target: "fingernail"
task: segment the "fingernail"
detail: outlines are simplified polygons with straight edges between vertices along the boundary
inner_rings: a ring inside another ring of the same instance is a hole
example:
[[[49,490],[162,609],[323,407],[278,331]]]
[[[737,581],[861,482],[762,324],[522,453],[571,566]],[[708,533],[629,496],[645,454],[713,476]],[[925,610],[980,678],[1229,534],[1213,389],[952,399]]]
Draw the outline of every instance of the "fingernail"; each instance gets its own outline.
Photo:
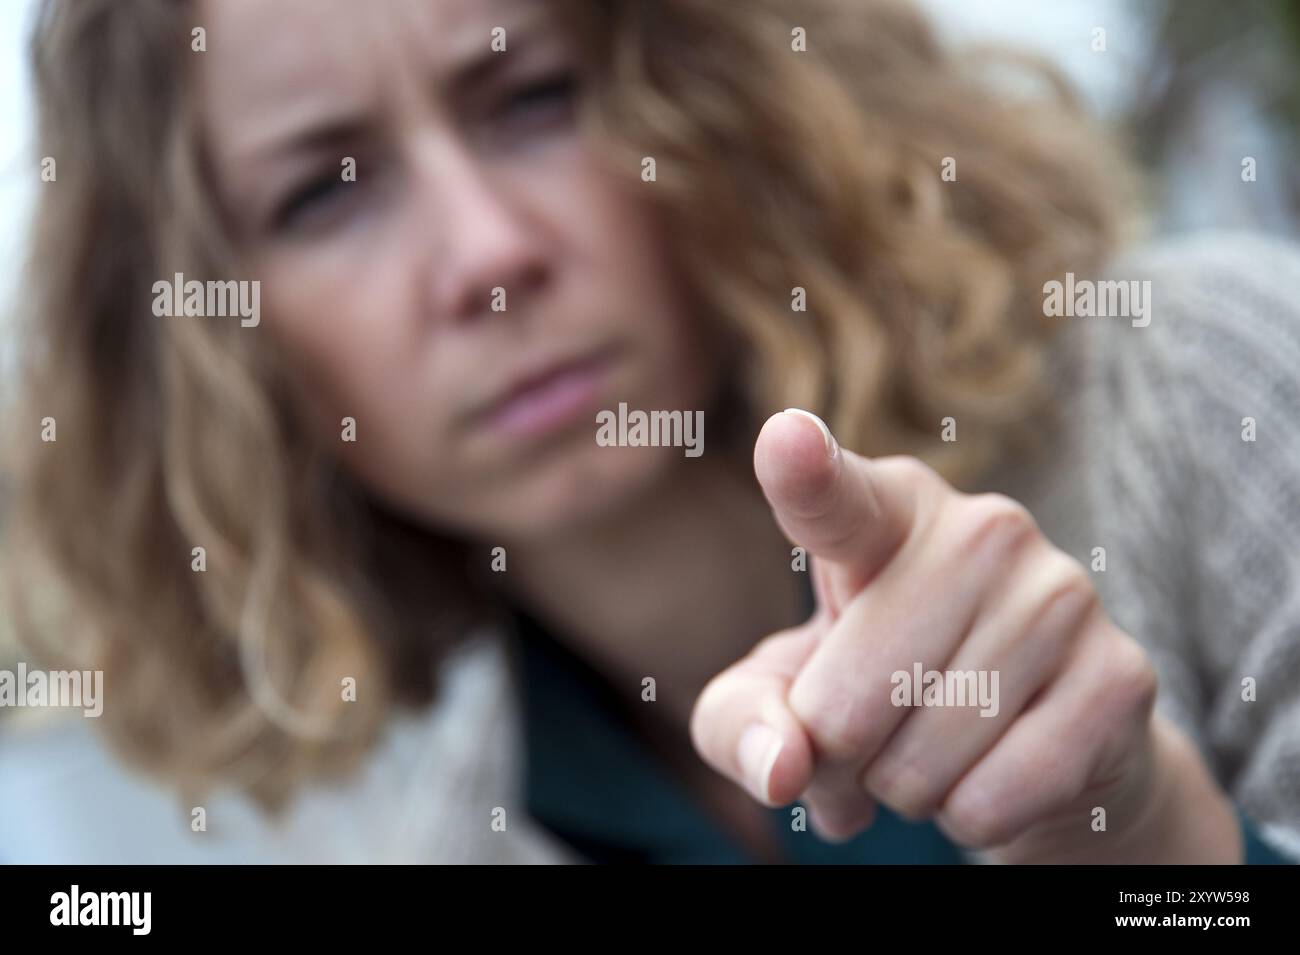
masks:
[[[783,413],[803,415],[814,422],[822,434],[828,457],[834,458],[838,449],[838,445],[829,428],[820,417],[806,410],[795,408],[786,408]]]
[[[769,790],[771,773],[783,746],[782,738],[772,729],[763,723],[755,723],[747,727],[741,737],[738,749],[738,761],[747,784],[753,794],[766,803],[770,803]]]

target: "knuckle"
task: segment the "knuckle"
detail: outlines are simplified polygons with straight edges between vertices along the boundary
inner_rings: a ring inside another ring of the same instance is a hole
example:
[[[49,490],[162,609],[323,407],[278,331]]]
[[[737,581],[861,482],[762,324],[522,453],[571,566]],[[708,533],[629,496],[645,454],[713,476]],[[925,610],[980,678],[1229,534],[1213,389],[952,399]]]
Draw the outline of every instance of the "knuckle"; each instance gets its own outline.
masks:
[[[1036,520],[1024,505],[1005,495],[997,493],[982,493],[961,498],[957,505],[962,539],[971,550],[988,546],[1003,550],[1010,550],[1026,543],[1038,533]]]
[[[1156,700],[1158,683],[1156,671],[1145,651],[1128,635],[1115,630],[1115,638],[1107,641],[1101,664],[1095,668],[1090,678],[1091,686],[1088,696],[1089,708],[1094,712],[1101,714],[1108,727],[1117,732],[1121,732],[1149,714]]]
[[[1024,609],[1022,618],[1019,611],[1005,638],[1007,648],[1014,652],[1031,652],[1037,657],[1047,653],[1059,660],[1089,632],[1089,622],[1101,601],[1086,569],[1067,554],[1046,544],[1040,552],[1037,548],[1024,571]]]
[[[896,455],[874,459],[879,472],[905,486],[928,488],[938,484],[943,484],[942,478],[928,465],[916,457],[905,455]]]
[[[957,495],[943,477],[929,465],[914,456],[896,455],[875,459],[876,472],[881,482],[891,487],[898,493],[908,495],[916,508],[910,538],[933,538],[937,520],[944,513],[949,500]]]
[[[1118,699],[1119,708],[1130,713],[1136,712],[1141,713],[1148,712],[1154,705],[1158,689],[1158,677],[1154,666],[1146,652],[1133,640],[1125,635],[1118,643],[1110,658],[1108,681],[1112,688],[1112,692]]]
[[[1037,823],[1077,804],[1086,786],[1089,760],[1082,751],[1062,758],[1057,743],[1044,741],[1026,753],[1014,776],[994,780],[984,779],[983,784],[964,782],[950,795],[937,815],[937,823],[955,841],[970,849],[988,849],[1007,845]]]
[[[1053,548],[1045,559],[1046,565],[1044,572],[1044,609],[1050,609],[1064,603],[1083,612],[1099,604],[1099,597],[1088,572],[1079,562],[1063,552]]]
[[[933,815],[942,800],[940,785],[924,768],[913,763],[882,756],[871,766],[863,778],[863,787],[879,801],[904,818],[913,821],[919,821]]]
[[[969,791],[958,790],[944,807],[940,814],[941,826],[953,840],[970,849],[988,849],[1009,841],[1018,833],[1011,831],[1010,818],[986,799]]]
[[[873,721],[865,715],[864,701],[851,699],[839,694],[821,694],[814,700],[807,700],[797,691],[791,693],[789,701],[791,708],[812,739],[818,751],[829,759],[838,761],[852,759],[870,748]]]

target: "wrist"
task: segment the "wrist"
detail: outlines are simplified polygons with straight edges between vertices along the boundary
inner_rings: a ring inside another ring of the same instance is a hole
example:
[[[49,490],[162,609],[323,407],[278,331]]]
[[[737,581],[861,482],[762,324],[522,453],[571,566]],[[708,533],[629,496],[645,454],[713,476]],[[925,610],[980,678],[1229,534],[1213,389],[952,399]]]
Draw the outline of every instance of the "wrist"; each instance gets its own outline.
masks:
[[[1019,863],[1126,864],[1240,864],[1244,858],[1243,837],[1236,810],[1212,776],[1192,741],[1169,721],[1153,715],[1148,743],[1131,780],[1114,796],[1097,795],[1081,800],[1065,817],[1043,824],[993,855],[1000,861]],[[1105,829],[1097,828],[1097,819],[1105,819]]]
[[[1243,835],[1235,807],[1213,777],[1194,743],[1176,726],[1158,716],[1153,718],[1155,773],[1154,794],[1125,846],[1117,846],[1127,861],[1163,864],[1241,864],[1244,859]]]

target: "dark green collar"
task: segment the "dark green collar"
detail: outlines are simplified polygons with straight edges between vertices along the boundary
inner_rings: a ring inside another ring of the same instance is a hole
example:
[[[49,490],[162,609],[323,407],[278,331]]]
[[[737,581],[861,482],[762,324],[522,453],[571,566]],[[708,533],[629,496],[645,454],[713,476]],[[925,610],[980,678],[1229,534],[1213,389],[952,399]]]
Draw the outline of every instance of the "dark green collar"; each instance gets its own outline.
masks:
[[[518,613],[514,651],[517,677],[523,698],[526,756],[526,800],[530,814],[584,856],[596,862],[691,863],[745,863],[753,861],[691,798],[659,757],[637,736],[623,712],[626,705],[599,675],[563,647],[528,614]],[[794,831],[792,806],[771,810],[771,823],[789,861],[795,863],[960,863],[966,860],[932,823],[910,824],[882,808],[870,830],[846,844],[823,843],[810,829]]]

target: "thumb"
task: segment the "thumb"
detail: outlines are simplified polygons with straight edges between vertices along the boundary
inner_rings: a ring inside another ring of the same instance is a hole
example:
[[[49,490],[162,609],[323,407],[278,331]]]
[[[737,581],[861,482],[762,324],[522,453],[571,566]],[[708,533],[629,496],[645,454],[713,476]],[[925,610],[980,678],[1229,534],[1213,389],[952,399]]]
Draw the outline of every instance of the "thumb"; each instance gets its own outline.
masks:
[[[807,625],[767,637],[750,654],[714,678],[697,699],[690,722],[691,738],[698,752],[711,767],[749,791],[752,796],[770,807],[792,803],[810,784],[813,773],[812,742],[785,700],[792,681],[816,646],[817,636]]]

